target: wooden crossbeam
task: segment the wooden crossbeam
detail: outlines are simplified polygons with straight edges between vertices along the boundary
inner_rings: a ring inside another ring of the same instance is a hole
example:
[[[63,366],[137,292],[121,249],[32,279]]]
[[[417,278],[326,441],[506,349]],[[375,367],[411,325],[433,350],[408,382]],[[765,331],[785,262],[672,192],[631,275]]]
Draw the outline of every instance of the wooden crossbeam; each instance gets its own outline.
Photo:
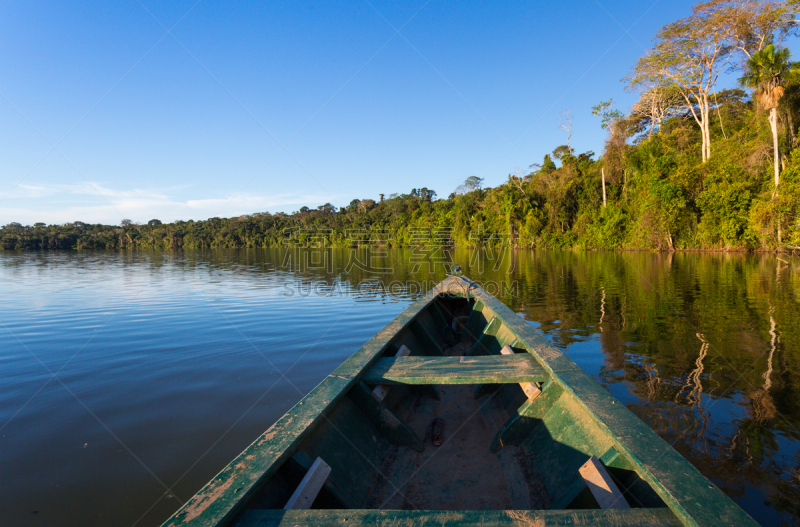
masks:
[[[520,385],[528,399],[528,400],[532,400],[541,394],[541,390],[536,384],[528,382],[521,382]],[[501,349],[501,355],[516,355],[512,348],[508,344]]]
[[[575,478],[574,482],[564,491],[560,497],[551,503],[549,509],[567,509],[570,505],[587,487],[587,483],[582,476],[581,478]],[[599,459],[603,467],[608,466],[616,460],[619,456],[618,452],[614,447],[610,447]]]
[[[602,509],[628,509],[631,508],[603,465],[596,456],[591,456],[589,460],[579,469],[579,473]]]
[[[372,395],[378,402],[382,402],[388,394],[389,387],[384,385],[380,385],[373,388]],[[410,349],[404,345],[402,345],[396,354],[394,358],[407,357],[410,353]]]
[[[284,463],[283,468],[290,474],[293,479],[301,479],[306,474],[313,464],[315,460],[299,449]],[[320,493],[321,495],[325,490],[333,498],[340,503],[346,508],[354,508],[357,504],[352,502],[352,497],[338,485],[329,477],[325,482]]]
[[[534,399],[541,393],[541,389],[534,383],[519,383],[528,400],[532,401]],[[482,384],[476,385],[474,392],[474,396],[476,399],[494,392],[500,387],[493,383],[494,384]],[[503,355],[512,355],[515,353],[513,349],[510,345],[506,345],[499,351]]]
[[[364,375],[361,380],[370,385],[405,384],[473,384],[490,383],[499,384],[545,382],[549,376],[530,354],[521,353],[510,355],[504,355],[452,357],[433,357],[417,356],[379,359]]]
[[[300,509],[309,509],[325,483],[332,469],[318,456],[286,504],[283,510]]]

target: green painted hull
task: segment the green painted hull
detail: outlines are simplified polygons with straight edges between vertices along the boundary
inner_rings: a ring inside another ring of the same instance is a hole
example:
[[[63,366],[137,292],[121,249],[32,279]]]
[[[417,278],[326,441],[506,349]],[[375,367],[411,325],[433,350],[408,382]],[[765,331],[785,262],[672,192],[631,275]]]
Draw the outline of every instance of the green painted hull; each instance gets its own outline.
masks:
[[[517,315],[484,290],[461,277],[450,277],[424,298],[412,305],[358,350],[236,458],[167,521],[164,526],[371,524],[375,525],[623,525],[757,525],[755,521],[655,433]],[[591,456],[598,457],[632,508],[602,510],[578,472]],[[282,510],[316,456],[332,467],[324,486],[309,510]],[[430,421],[437,416],[446,420],[443,446],[431,443]],[[454,333],[441,330],[460,314],[461,344],[450,346]],[[542,388],[539,397],[528,399],[520,384],[531,383]],[[373,397],[374,386],[388,387],[385,399]],[[394,358],[403,345],[411,351],[410,356]],[[501,356],[503,346],[510,346],[514,354]]]

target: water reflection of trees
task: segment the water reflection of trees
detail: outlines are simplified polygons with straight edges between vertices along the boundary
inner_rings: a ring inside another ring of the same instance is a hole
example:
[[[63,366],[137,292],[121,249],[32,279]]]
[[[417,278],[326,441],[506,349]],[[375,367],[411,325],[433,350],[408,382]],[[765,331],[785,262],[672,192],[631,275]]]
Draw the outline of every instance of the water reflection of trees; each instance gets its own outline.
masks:
[[[527,320],[534,321],[562,350],[577,342],[596,342],[604,362],[599,381],[627,388],[627,405],[699,469],[744,505],[764,507],[781,517],[800,514],[800,404],[798,378],[800,364],[800,276],[796,259],[788,266],[776,266],[774,256],[731,254],[671,254],[557,251],[478,253],[465,249],[451,250],[445,261],[437,257],[432,270],[415,250],[326,249],[315,256],[320,265],[308,265],[309,251],[292,256],[291,266],[286,266],[286,249],[243,249],[237,250],[133,251],[77,253],[5,253],[0,260],[5,276],[51,267],[67,273],[96,272],[114,265],[124,280],[158,280],[168,272],[197,283],[272,288],[288,281],[303,287],[318,283],[344,294],[362,294],[378,300],[411,299],[445,277],[444,263],[459,262],[467,275],[481,283],[506,283],[509,287],[498,289],[498,297]],[[392,283],[409,284],[422,284],[422,290],[391,290]],[[354,259],[369,264],[356,266]]]
[[[628,406],[731,495],[749,503],[762,502],[781,517],[798,514],[798,461],[795,451],[800,447],[798,393],[798,334],[800,278],[796,265],[776,268],[774,256],[731,254],[682,254],[541,252],[519,253],[513,277],[522,283],[520,298],[502,299],[537,323],[562,350],[574,342],[595,339],[604,356],[604,366],[599,379],[606,384],[625,384],[634,402]],[[754,491],[762,498],[752,500]]]

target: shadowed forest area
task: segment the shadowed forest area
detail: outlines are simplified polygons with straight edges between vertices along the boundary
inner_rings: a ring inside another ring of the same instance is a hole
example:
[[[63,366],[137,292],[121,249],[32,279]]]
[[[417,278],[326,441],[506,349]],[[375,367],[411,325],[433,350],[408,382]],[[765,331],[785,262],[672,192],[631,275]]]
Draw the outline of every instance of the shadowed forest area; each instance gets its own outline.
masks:
[[[774,2],[713,0],[696,4],[691,15],[663,27],[655,37],[651,48],[633,67],[622,83],[640,98],[627,114],[613,107],[613,98],[599,103],[591,110],[608,135],[603,152],[577,152],[570,146],[573,114],[566,110],[559,119],[566,140],[525,172],[510,175],[504,184],[484,189],[482,177],[472,176],[446,198],[427,188],[370,199],[356,199],[338,208],[329,202],[314,209],[303,207],[292,214],[263,212],[239,217],[139,224],[124,219],[119,227],[79,222],[57,225],[11,223],[0,229],[2,249],[212,248],[383,245],[393,247],[444,245],[460,247],[507,246],[521,248],[640,249],[671,250],[800,250],[800,153],[796,153],[798,120],[794,117],[800,107],[800,75],[784,42],[798,33],[795,18],[800,10],[799,1]],[[723,73],[738,77],[741,88],[721,88],[718,84]]]

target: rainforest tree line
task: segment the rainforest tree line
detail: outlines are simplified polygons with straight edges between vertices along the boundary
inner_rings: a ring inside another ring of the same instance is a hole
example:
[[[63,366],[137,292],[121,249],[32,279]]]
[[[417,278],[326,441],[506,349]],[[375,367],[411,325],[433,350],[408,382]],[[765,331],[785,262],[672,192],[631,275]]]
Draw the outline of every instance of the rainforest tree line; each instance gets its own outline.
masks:
[[[567,134],[566,142],[530,166],[528,173],[509,175],[505,184],[485,189],[481,178],[472,176],[445,198],[427,187],[373,199],[359,199],[339,208],[327,203],[314,209],[304,207],[291,214],[262,212],[239,217],[139,224],[124,219],[119,226],[73,223],[57,225],[11,223],[0,229],[2,249],[47,248],[217,248],[322,245],[337,247],[373,244],[401,247],[429,244],[466,246],[507,244],[518,248],[800,250],[800,154],[797,150],[797,128],[794,115],[800,107],[800,67],[792,61],[787,39],[796,35],[800,0],[772,1],[744,0],[711,0],[696,4],[688,17],[664,26],[654,38],[653,47],[638,60],[622,83],[639,98],[627,114],[615,107],[612,99],[601,101],[591,110],[608,134],[602,153],[575,151],[571,146],[571,115],[565,114],[560,122]],[[740,86],[721,88],[720,77],[734,73]]]

